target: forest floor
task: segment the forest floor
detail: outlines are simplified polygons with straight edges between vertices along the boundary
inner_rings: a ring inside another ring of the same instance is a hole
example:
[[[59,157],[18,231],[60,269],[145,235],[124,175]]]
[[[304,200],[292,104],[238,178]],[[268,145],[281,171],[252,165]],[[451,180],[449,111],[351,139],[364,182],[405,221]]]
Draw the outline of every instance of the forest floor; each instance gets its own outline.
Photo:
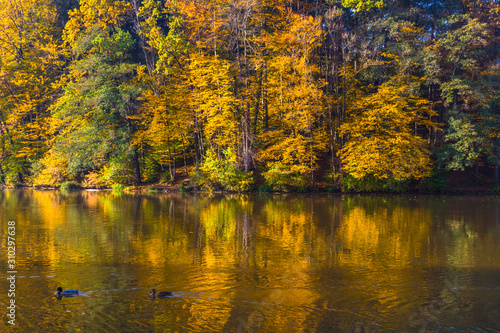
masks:
[[[500,194],[500,187],[495,185],[493,175],[493,170],[485,170],[477,176],[471,169],[464,171],[450,171],[440,174],[440,177],[445,180],[446,186],[440,191],[433,193],[454,194]],[[170,192],[178,192],[186,190],[192,190],[190,177],[183,172],[179,172],[176,176],[176,180],[163,183],[151,183],[135,186],[132,188],[136,190]],[[320,171],[317,176],[318,180],[313,187],[307,189],[306,192],[329,192],[331,185],[321,176],[325,173]],[[264,184],[264,180],[257,177],[256,182],[254,187],[254,191]],[[415,188],[407,193],[415,193]]]
[[[500,194],[500,186],[494,182],[494,172],[493,168],[482,168],[478,170],[454,171],[450,171],[439,174],[439,180],[444,185],[439,190],[427,191],[422,191],[418,187],[410,188],[406,193],[465,194]],[[177,169],[175,179],[171,181],[161,182],[145,182],[139,185],[130,186],[125,188],[130,191],[147,192],[173,192],[194,191],[203,192],[202,189],[194,187],[189,175],[194,170],[194,166],[187,166],[187,174],[184,168]],[[304,191],[289,191],[292,192],[332,192],[330,183],[323,177],[330,171],[321,169],[315,174],[316,181],[315,184]],[[257,173],[255,178],[254,191],[265,185],[263,178]],[[56,186],[37,186],[36,189],[54,189],[59,188]],[[34,188],[31,186],[27,185],[15,186],[19,187]],[[79,188],[79,184],[74,184],[75,188]],[[227,192],[220,190],[212,192]]]
[[[498,186],[495,186],[494,180],[493,176],[488,173],[486,174],[479,174],[477,177],[472,171],[449,171],[441,175],[447,180],[447,187],[451,192],[464,193],[500,193]]]

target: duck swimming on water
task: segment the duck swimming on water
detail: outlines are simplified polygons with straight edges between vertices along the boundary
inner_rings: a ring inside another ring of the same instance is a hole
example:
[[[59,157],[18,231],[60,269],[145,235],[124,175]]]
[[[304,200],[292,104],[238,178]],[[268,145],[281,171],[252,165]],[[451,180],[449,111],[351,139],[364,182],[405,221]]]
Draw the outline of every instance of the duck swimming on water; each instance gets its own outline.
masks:
[[[153,288],[150,293],[150,296],[155,297],[168,297],[173,296],[172,292],[168,291],[162,291],[156,292],[155,288],[154,290]]]
[[[81,292],[77,290],[65,290],[63,291],[62,287],[58,287],[57,290],[58,291],[54,294],[60,297],[72,297],[77,296],[81,294]]]

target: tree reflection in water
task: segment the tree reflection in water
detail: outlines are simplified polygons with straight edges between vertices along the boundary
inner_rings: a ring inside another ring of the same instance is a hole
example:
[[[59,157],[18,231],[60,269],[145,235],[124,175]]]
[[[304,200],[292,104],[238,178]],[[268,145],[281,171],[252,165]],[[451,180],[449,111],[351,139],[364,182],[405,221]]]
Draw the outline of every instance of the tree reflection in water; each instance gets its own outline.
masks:
[[[125,194],[79,191],[62,194],[56,191],[6,190],[0,192],[0,217],[2,221],[16,220],[19,230],[19,270],[37,278],[24,278],[17,301],[25,309],[19,317],[19,326],[29,330],[39,326],[48,330],[135,331],[163,331],[166,324],[172,331],[283,332],[310,331],[326,332],[425,331],[447,327],[492,329],[500,327],[498,298],[500,291],[500,231],[498,225],[499,200],[493,197],[366,196],[302,195],[291,194],[239,195]],[[29,295],[42,295],[60,285],[90,291],[89,296],[54,303],[52,298],[34,298]],[[179,296],[168,300],[151,300],[146,296],[152,287],[174,291]],[[58,323],[40,318],[59,318]],[[0,231],[4,240],[7,228]]]

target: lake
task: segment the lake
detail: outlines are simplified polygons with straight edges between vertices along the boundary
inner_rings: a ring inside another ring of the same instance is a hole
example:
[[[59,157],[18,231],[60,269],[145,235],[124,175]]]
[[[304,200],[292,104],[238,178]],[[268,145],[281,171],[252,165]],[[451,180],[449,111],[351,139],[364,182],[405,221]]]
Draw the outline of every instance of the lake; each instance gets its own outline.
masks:
[[[500,332],[500,198],[492,196],[389,196],[306,194],[174,194],[162,193],[122,194],[109,191],[82,191],[0,190],[0,305],[3,310],[0,331],[27,332]],[[15,221],[15,297],[9,297],[8,226],[9,221]],[[53,294],[59,286],[83,291],[85,295],[59,299]],[[151,289],[173,291],[173,297],[161,299],[147,296]],[[15,326],[8,323],[8,306],[13,299],[15,303]]]

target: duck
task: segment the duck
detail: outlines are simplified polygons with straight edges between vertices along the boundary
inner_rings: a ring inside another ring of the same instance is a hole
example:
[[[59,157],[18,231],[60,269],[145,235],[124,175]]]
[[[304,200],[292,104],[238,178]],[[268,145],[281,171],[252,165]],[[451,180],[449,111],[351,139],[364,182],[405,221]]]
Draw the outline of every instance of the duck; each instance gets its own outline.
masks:
[[[57,290],[58,291],[54,294],[60,297],[72,297],[77,296],[81,294],[81,292],[77,290],[65,290],[63,291],[62,287],[58,287]]]
[[[173,296],[172,292],[168,291],[162,291],[156,292],[155,288],[154,290],[153,288],[150,293],[150,296],[155,297],[168,297]]]

